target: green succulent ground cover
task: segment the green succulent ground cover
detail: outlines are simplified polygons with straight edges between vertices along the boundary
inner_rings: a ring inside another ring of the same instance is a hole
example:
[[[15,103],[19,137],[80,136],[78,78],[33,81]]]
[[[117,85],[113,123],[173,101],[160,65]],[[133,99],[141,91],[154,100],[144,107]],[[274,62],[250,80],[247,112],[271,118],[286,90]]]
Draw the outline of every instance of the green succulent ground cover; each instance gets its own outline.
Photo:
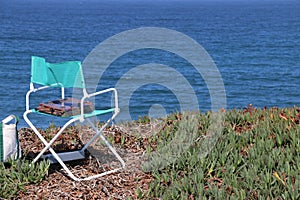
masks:
[[[19,191],[25,190],[24,186],[30,184],[34,184],[38,183],[43,180],[48,171],[50,165],[47,161],[42,161],[37,164],[33,164],[29,161],[24,159],[20,159],[15,161],[10,159],[8,163],[0,163],[0,198],[5,198],[9,199],[14,197]]]
[[[180,199],[300,199],[300,110],[296,108],[290,108],[280,109],[276,108],[266,109],[255,109],[249,106],[246,110],[232,110],[226,112],[224,125],[222,133],[213,149],[204,157],[198,158],[201,151],[201,142],[205,137],[210,123],[210,113],[202,114],[197,115],[198,128],[196,131],[198,136],[194,143],[184,152],[180,152],[174,162],[168,165],[151,172],[154,178],[146,192],[138,191],[139,198]],[[181,119],[180,114],[169,115],[170,125],[164,128],[155,138],[157,142],[157,151],[175,140],[172,134],[178,130],[190,129],[191,125],[188,123],[179,123]]]
[[[248,109],[224,111],[225,116],[222,125],[222,130],[215,143],[211,143],[211,148],[203,148],[206,139],[210,137],[209,128],[212,123],[212,112],[186,115],[176,113],[169,116],[165,120],[165,126],[150,138],[146,150],[151,162],[144,164],[144,170],[153,177],[148,190],[144,191],[137,189],[136,193],[138,198],[145,199],[300,199],[300,108],[287,108],[255,109],[249,106]],[[6,164],[0,163],[0,198],[12,198],[28,184],[34,184],[43,180],[49,169],[49,163],[43,161],[35,165],[26,160],[17,160]],[[148,117],[139,119],[138,123],[151,123]],[[158,152],[156,157],[150,157],[154,152]],[[177,133],[184,135],[186,137],[178,137]],[[202,153],[210,149],[207,155]],[[159,154],[163,148],[164,155]]]

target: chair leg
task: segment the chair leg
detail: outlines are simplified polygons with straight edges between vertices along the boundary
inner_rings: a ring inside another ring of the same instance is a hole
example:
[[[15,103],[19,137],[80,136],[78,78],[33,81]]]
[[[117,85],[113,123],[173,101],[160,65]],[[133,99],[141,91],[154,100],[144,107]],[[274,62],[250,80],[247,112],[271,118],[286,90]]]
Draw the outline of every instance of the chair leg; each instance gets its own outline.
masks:
[[[86,119],[92,127],[96,132],[96,133],[87,143],[80,151],[80,152],[84,152],[91,143],[98,137],[100,137],[111,151],[121,163],[121,167],[98,174],[84,178],[79,178],[74,175],[65,164],[61,158],[51,147],[51,146],[55,141],[70,124],[78,120],[80,120],[80,118],[75,118],[68,121],[52,139],[48,143],[45,139],[40,133],[34,125],[32,124],[27,115],[33,111],[29,110],[23,114],[24,119],[27,123],[32,129],[38,137],[44,144],[45,146],[41,152],[37,155],[33,161],[33,163],[34,163],[43,156],[43,155],[48,148],[50,152],[57,161],[63,168],[67,173],[73,180],[78,181],[89,180],[104,176],[118,171],[124,168],[125,168],[125,163],[124,161],[116,151],[105,138],[102,133],[102,132],[112,120],[116,117],[117,113],[112,116],[101,128],[99,131],[92,122],[88,119]]]
[[[111,145],[107,140],[102,133],[102,132],[105,128],[110,122],[111,121],[106,122],[106,124],[102,126],[100,130],[98,130],[94,124],[88,119],[87,120],[91,126],[96,132],[96,133],[90,140],[83,148],[85,150],[97,137],[101,137],[100,138],[106,145],[119,161],[120,162],[122,166],[121,168],[125,168],[125,163],[123,159],[121,157]]]
[[[39,130],[35,130],[34,129],[37,129],[33,126],[32,128],[35,128],[32,130],[34,130],[34,131],[42,141],[45,145],[45,146],[41,152],[36,157],[33,162],[35,162],[44,154],[46,150],[51,148],[51,146],[63,132],[70,124],[76,121],[76,119],[72,119],[68,121],[60,130],[50,141],[49,143],[45,140],[43,136],[37,131]]]

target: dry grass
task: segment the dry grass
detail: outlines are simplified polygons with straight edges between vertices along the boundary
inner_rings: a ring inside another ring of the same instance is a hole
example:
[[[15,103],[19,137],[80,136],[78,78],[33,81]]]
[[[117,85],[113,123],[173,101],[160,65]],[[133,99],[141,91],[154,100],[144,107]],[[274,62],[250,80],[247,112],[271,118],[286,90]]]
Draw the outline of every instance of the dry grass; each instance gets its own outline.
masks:
[[[113,144],[126,163],[126,168],[120,172],[90,181],[75,182],[70,179],[58,164],[52,164],[47,175],[43,181],[37,184],[32,184],[25,186],[25,191],[19,193],[16,198],[27,199],[131,199],[137,199],[139,192],[147,190],[149,183],[152,179],[151,175],[143,172],[140,167],[145,153],[146,147],[149,144],[148,139],[149,135],[154,133],[159,127],[158,122],[151,125],[150,123],[137,123],[124,124],[107,128],[104,133]],[[112,167],[112,163],[116,163],[103,145],[95,145],[101,143],[97,141],[87,150],[95,157],[90,156],[85,160],[68,162],[68,167],[79,176],[90,175],[101,172],[105,169]],[[93,134],[92,128],[73,126],[66,130],[58,140],[53,144],[53,148],[58,151],[74,150],[82,148],[83,143]],[[43,144],[40,142],[31,129],[23,128],[19,130],[20,142],[23,153],[27,159],[31,159],[43,148]],[[49,139],[60,129],[54,126],[50,126],[49,128],[42,132],[44,137]]]

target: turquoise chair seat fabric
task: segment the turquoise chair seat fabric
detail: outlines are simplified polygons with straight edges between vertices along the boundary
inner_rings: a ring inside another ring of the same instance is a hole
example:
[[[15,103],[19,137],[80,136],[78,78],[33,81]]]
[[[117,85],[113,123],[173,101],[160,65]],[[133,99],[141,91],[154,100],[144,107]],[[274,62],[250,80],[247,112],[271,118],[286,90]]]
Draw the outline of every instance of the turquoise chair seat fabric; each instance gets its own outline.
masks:
[[[101,115],[113,112],[115,111],[115,108],[109,108],[111,109],[101,110],[95,110],[92,112],[84,114],[84,117],[87,118],[93,117],[99,115]],[[50,116],[55,116],[53,115],[41,112],[35,109],[32,109],[32,113],[36,113]],[[75,116],[63,117],[66,118],[77,118],[81,116],[79,115],[73,115]],[[60,117],[62,116],[58,116],[56,117]]]

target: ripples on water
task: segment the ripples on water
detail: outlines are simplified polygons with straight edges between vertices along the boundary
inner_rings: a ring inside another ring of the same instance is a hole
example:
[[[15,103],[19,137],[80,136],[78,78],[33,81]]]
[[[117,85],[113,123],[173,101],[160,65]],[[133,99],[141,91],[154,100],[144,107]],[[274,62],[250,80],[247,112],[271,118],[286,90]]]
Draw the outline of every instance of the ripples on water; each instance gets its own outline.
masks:
[[[274,1],[243,3],[237,1],[229,3],[210,2],[161,1],[157,2],[147,1],[82,1],[54,1],[41,2],[32,0],[26,1],[5,1],[0,1],[0,57],[1,119],[11,113],[22,117],[25,107],[25,93],[28,88],[30,73],[30,55],[36,55],[45,57],[51,62],[58,62],[68,60],[83,60],[87,55],[97,44],[119,32],[135,28],[150,26],[169,28],[183,33],[194,39],[204,47],[212,57],[221,73],[225,86],[227,98],[227,108],[241,108],[250,103],[257,107],[272,106],[282,107],[299,105],[300,65],[300,1]],[[176,68],[182,73],[195,89],[198,98],[200,111],[210,110],[210,97],[205,83],[201,77],[192,71],[190,64],[183,59],[171,53],[148,49],[129,53],[124,55],[111,64],[110,70],[103,75],[100,88],[113,86],[122,75],[131,68],[151,62],[155,62]],[[130,109],[134,119],[139,115],[146,115],[152,104],[162,104],[169,113],[179,109],[178,101],[172,93],[162,86],[150,84],[139,88],[132,96],[130,103]],[[20,126],[26,126],[21,117]],[[38,126],[49,126],[43,122]]]

